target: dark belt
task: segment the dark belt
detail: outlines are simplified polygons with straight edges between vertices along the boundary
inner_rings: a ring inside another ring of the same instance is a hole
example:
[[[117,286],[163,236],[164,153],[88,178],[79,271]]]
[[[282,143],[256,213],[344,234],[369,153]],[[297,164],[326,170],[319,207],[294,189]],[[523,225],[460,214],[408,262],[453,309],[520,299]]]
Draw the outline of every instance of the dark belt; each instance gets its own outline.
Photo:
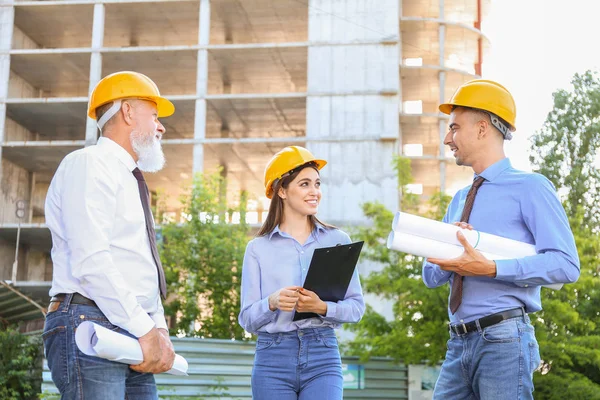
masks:
[[[519,317],[524,315],[524,312],[522,308],[513,309],[497,313],[466,323],[451,325],[449,325],[449,329],[458,335],[462,335],[482,329],[491,326],[508,319]],[[479,323],[479,329],[477,323]]]
[[[88,305],[92,306],[97,307],[96,303],[92,300],[78,293],[74,293],[70,304]],[[50,302],[50,306],[48,308],[49,312],[55,311],[61,303],[65,300],[66,294],[57,294],[51,298]]]

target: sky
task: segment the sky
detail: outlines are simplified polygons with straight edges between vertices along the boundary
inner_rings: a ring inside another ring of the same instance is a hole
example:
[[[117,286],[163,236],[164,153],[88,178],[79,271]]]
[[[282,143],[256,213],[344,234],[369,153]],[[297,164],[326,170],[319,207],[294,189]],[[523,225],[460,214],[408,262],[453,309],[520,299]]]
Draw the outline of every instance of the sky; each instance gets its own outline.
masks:
[[[578,72],[583,72],[589,69],[600,70],[600,46],[598,45],[600,20],[600,0],[492,0],[490,13],[482,25],[482,29],[491,42],[491,53],[483,65],[483,77],[495,80],[507,87],[514,96],[517,107],[517,130],[512,141],[506,143],[505,149],[514,166],[530,172],[531,168],[528,158],[530,146],[528,138],[541,128],[548,112],[552,109],[552,93],[560,88],[568,89],[573,75]]]

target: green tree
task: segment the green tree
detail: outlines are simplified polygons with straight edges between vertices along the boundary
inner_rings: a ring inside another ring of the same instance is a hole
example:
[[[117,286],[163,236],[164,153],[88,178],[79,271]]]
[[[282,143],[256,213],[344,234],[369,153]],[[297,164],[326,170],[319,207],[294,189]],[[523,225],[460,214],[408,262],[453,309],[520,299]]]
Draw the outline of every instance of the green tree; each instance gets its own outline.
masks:
[[[554,106],[540,131],[532,137],[531,160],[535,170],[547,176],[563,195],[564,203],[576,241],[581,265],[581,276],[575,284],[567,285],[560,291],[542,291],[543,311],[536,313],[533,319],[543,360],[542,373],[535,376],[536,390],[536,399],[548,400],[569,399],[600,399],[600,210],[598,203],[600,175],[596,164],[600,147],[600,81],[597,74],[588,71],[582,74],[576,74],[572,80],[572,90],[561,89],[554,93]]]
[[[369,305],[360,324],[349,325],[348,328],[356,333],[355,339],[347,345],[347,351],[364,359],[374,356],[389,356],[407,363],[420,363],[425,359],[434,364],[443,358],[448,334],[446,329],[448,286],[431,291],[423,283],[421,277],[422,258],[387,249],[385,240],[391,229],[393,213],[378,203],[367,203],[363,205],[364,214],[372,221],[372,226],[360,228],[352,236],[365,241],[365,246],[362,258],[382,264],[382,269],[363,278],[363,289],[367,292],[376,294],[393,303],[393,319],[388,321]],[[399,157],[394,160],[402,195],[401,202],[403,211],[417,213],[420,208],[425,210],[419,214],[441,220],[451,197],[439,193],[433,196],[424,207],[419,207],[418,196],[407,192],[406,185],[412,182],[410,159]]]
[[[227,182],[218,171],[211,175],[196,175],[190,193],[182,199],[187,220],[184,224],[171,223],[163,227],[163,243],[161,250],[161,257],[171,295],[165,305],[165,313],[176,320],[172,334],[184,334],[188,336],[233,339],[244,339],[244,332],[237,322],[237,316],[239,312],[241,272],[243,257],[248,237],[248,227],[245,222],[247,196],[246,192],[241,192],[239,206],[228,209],[223,189]],[[240,224],[227,222],[235,215],[239,215]]]
[[[7,400],[35,399],[40,391],[42,374],[41,353],[42,345],[39,337],[23,335],[13,328],[4,329],[0,327],[0,399]]]
[[[600,81],[596,73],[588,71],[582,74],[575,74],[571,82],[573,86],[572,90],[560,89],[553,94],[554,105],[541,129],[532,139],[532,143],[530,159],[536,170],[552,181],[556,187],[567,192],[564,204],[569,215],[575,215],[578,206],[581,206],[585,217],[597,224],[600,213],[600,172],[596,163],[600,155]]]

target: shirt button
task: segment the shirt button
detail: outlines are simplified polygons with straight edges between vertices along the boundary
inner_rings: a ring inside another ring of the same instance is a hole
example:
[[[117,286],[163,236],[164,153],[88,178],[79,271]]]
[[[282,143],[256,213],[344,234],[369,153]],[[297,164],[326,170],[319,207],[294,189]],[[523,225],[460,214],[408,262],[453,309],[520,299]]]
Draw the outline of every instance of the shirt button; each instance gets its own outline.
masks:
[[[304,254],[304,251],[299,252],[302,254]]]
[[[524,287],[526,288],[530,285],[527,284],[525,284]]]

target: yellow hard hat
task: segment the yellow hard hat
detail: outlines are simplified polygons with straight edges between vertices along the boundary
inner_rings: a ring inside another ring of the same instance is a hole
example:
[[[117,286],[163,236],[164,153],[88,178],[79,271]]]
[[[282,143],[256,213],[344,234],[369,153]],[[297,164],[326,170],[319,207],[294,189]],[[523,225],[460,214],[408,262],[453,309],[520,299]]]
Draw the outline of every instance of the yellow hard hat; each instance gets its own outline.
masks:
[[[516,111],[516,107],[515,102],[511,94],[505,87],[494,81],[482,79],[476,79],[465,83],[458,88],[449,102],[439,106],[439,110],[445,114],[450,114],[454,106],[460,106],[474,108],[489,112],[499,117],[507,123],[510,131],[515,131]]]
[[[310,162],[314,162],[319,170],[324,167],[327,163],[325,160],[315,158],[310,151],[303,147],[299,146],[288,146],[281,150],[272,157],[265,169],[265,178],[264,176],[266,197],[270,199],[273,195],[273,187],[272,187],[276,180],[280,179],[288,173],[298,167]]]
[[[134,98],[151,101],[156,104],[158,112],[158,117],[166,117],[172,115],[175,109],[173,104],[168,100],[160,95],[159,89],[153,81],[147,76],[137,72],[127,71],[122,71],[108,75],[98,82],[91,94],[88,107],[88,116],[96,120],[96,109],[101,106],[119,99]]]

